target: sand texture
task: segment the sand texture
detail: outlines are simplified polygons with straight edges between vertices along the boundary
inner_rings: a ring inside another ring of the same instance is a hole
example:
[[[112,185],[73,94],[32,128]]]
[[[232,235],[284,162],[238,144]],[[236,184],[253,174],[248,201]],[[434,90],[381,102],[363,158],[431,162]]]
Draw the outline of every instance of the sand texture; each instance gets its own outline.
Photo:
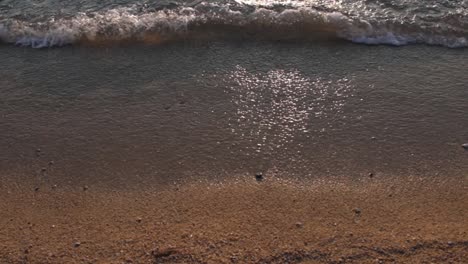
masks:
[[[468,263],[468,190],[465,179],[446,181],[408,178],[390,179],[369,178],[357,180],[317,180],[305,182],[287,182],[266,177],[262,182],[246,177],[214,184],[200,182],[154,188],[120,190],[88,187],[42,186],[38,191],[15,184],[2,186],[0,197],[0,263]]]

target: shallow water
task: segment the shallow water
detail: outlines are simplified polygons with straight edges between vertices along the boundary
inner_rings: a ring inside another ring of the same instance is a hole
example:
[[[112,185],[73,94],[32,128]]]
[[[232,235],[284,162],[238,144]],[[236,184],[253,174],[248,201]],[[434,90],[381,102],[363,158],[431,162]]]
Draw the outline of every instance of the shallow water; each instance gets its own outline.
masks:
[[[40,50],[0,45],[0,58],[3,66],[0,70],[0,147],[0,174],[2,178],[17,181],[32,180],[37,184],[87,184],[122,185],[160,183],[191,179],[232,177],[239,174],[253,174],[259,172],[284,178],[345,177],[360,177],[372,172],[378,177],[409,175],[425,177],[465,177],[468,172],[468,154],[460,145],[468,141],[468,97],[467,52],[463,49],[451,49],[418,45],[398,48],[386,46],[369,46],[337,42],[323,42],[220,41],[216,42],[184,42],[168,45],[143,45],[77,46]]]

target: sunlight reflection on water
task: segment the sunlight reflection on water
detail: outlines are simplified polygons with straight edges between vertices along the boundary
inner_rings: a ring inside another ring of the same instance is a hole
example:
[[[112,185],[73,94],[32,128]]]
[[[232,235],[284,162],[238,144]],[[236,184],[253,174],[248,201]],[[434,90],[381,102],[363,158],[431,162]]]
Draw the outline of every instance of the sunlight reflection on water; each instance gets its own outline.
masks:
[[[257,152],[269,152],[279,148],[283,148],[287,144],[292,142],[297,135],[315,132],[326,131],[326,126],[316,124],[316,120],[325,120],[328,125],[343,116],[342,110],[348,98],[353,96],[353,86],[352,81],[346,78],[341,78],[333,80],[326,80],[322,78],[313,79],[302,74],[296,70],[285,70],[281,69],[271,70],[265,73],[251,72],[242,67],[238,67],[227,76],[228,88],[227,92],[232,93],[232,101],[236,107],[236,112],[229,122],[233,133],[239,136],[249,138],[252,142]]]

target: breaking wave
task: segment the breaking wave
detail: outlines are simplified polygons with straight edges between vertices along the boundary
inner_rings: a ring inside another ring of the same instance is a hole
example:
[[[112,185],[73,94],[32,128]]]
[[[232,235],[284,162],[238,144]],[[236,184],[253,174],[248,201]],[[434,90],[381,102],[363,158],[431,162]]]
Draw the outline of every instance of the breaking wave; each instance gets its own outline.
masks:
[[[313,6],[300,2],[285,4],[269,4],[259,5],[257,1],[239,1],[226,3],[206,2],[200,1],[194,4],[185,4],[155,7],[147,6],[138,6],[118,7],[102,11],[82,12],[62,17],[54,16],[31,20],[19,17],[0,18],[0,41],[7,43],[38,48],[61,46],[72,44],[100,44],[121,42],[165,43],[171,41],[226,38],[288,40],[342,39],[358,43],[395,45],[420,44],[438,45],[455,48],[468,46],[468,24],[466,8],[454,9],[435,16],[428,16],[409,12],[398,14],[381,11],[372,13],[368,7],[363,13],[339,6]]]

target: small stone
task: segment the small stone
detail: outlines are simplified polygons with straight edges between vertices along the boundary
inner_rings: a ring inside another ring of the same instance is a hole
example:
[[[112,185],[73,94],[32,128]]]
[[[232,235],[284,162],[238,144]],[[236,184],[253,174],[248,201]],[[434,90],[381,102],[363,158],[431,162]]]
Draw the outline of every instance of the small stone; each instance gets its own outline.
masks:
[[[84,186],[83,187],[83,191],[86,191],[90,188],[86,185]]]
[[[257,173],[255,176],[256,180],[258,181],[262,181],[264,178],[262,173]]]
[[[141,217],[137,217],[136,220],[136,222],[141,223],[142,222],[142,218]]]
[[[360,215],[362,211],[360,208],[354,208],[353,211],[356,215]]]
[[[55,184],[54,185],[53,184],[51,188],[55,190],[58,186]]]
[[[369,178],[373,178],[374,177],[374,173],[370,173],[368,174]]]
[[[47,171],[48,170],[44,167],[42,168],[41,169],[42,174],[43,173]]]
[[[39,191],[39,187],[35,187],[34,191],[37,191],[35,192]]]
[[[372,140],[376,140],[377,138],[374,136],[371,137]]]
[[[466,144],[462,144],[462,147],[466,150],[468,150],[468,143],[464,143]]]
[[[295,226],[298,228],[302,228],[303,227],[303,223],[301,222],[296,222]]]
[[[80,242],[76,242],[72,245],[75,247],[78,247],[82,244]]]
[[[452,241],[448,241],[447,245],[448,243],[448,246],[453,246],[454,244],[454,242]]]

